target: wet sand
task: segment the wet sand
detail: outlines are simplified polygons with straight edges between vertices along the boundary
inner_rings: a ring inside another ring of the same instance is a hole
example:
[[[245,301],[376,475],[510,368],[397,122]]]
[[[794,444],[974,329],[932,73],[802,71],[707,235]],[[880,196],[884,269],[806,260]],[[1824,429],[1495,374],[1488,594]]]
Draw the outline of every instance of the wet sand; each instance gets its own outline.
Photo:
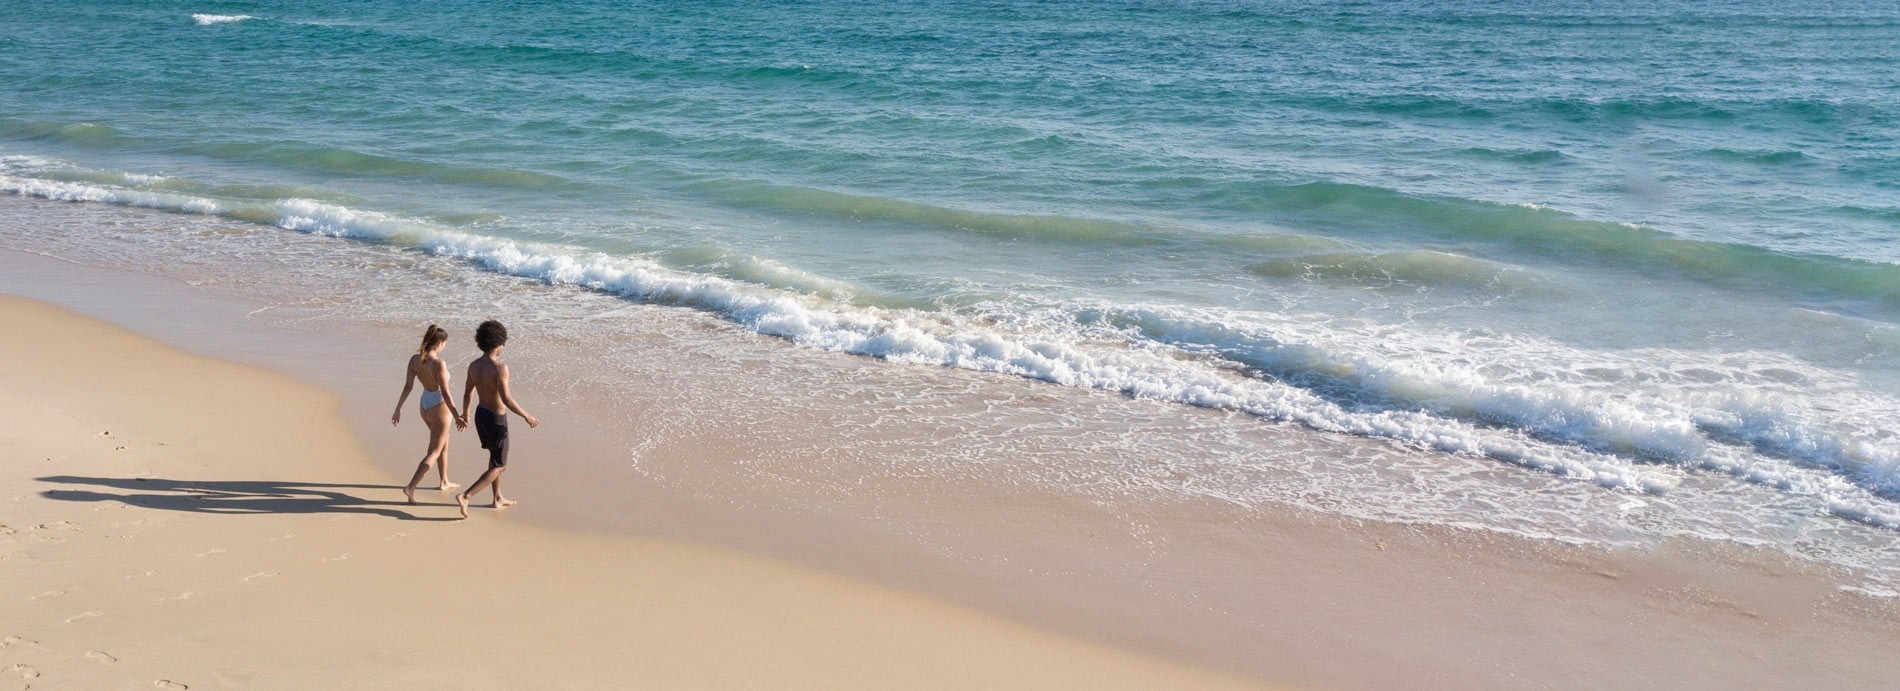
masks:
[[[1130,506],[971,479],[821,469],[831,481],[746,485],[744,448],[712,440],[644,449],[637,468],[612,430],[623,408],[653,404],[586,396],[595,406],[528,404],[547,424],[516,451],[535,462],[509,484],[524,506],[486,521],[575,540],[669,540],[754,553],[973,607],[1059,634],[1278,683],[1315,688],[1703,688],[1780,687],[1885,688],[1882,652],[1900,640],[1890,603],[1842,592],[1834,574],[1765,553],[1686,540],[1628,552],[1558,545],[1486,533],[1356,522],[1297,511],[1270,512],[1188,500]],[[34,294],[205,354],[283,371],[327,389],[381,481],[407,476],[421,445],[420,427],[390,431],[385,420],[411,333],[368,325],[344,333],[286,330],[246,319],[255,303],[149,276],[108,271],[9,252],[0,254],[0,290]],[[479,469],[471,435],[455,442],[456,477],[466,483]],[[1002,381],[994,386],[1036,388],[1033,382]]]

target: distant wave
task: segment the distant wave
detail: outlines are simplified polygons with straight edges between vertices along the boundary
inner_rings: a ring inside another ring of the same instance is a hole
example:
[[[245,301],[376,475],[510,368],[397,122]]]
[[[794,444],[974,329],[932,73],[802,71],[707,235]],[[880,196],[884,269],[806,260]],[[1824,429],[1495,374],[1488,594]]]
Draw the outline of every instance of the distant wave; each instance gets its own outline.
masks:
[[[1480,106],[1450,98],[1410,95],[1395,95],[1391,96],[1360,96],[1356,97],[1330,96],[1308,98],[1303,101],[1304,105],[1321,110],[1339,112],[1363,112],[1424,118],[1473,119],[1489,119],[1495,116],[1492,111]]]
[[[1475,258],[1431,250],[1414,250],[1374,254],[1344,252],[1295,256],[1251,265],[1246,269],[1255,274],[1278,277],[1313,277],[1371,285],[1381,284],[1492,286],[1515,288],[1529,288],[1538,285],[1535,280],[1520,269]]]
[[[846,193],[814,188],[745,181],[721,181],[696,185],[696,190],[752,206],[776,210],[828,215],[855,220],[882,220],[968,232],[1020,238],[1108,245],[1149,245],[1166,241],[1144,226],[1114,221],[1063,216],[980,212],[938,206],[905,200]]]
[[[125,134],[110,125],[87,122],[20,121],[0,121],[0,138],[39,139],[87,144],[105,144],[121,139]]]
[[[425,178],[443,182],[501,187],[537,189],[561,185],[567,181],[560,177],[524,170],[452,165],[367,153],[341,148],[295,141],[260,142],[184,143],[171,147],[174,151],[237,160],[259,160],[303,169],[351,175]]]
[[[196,13],[190,16],[195,23],[201,26],[208,26],[240,22],[259,18],[251,15],[227,15]]]
[[[57,200],[102,202],[222,216],[319,235],[388,243],[465,261],[489,271],[712,312],[755,331],[816,349],[861,354],[898,362],[1001,373],[1144,398],[1247,413],[1325,431],[1388,439],[1447,452],[1475,454],[1617,488],[1666,493],[1675,481],[1646,466],[1657,462],[1715,469],[1785,491],[1821,497],[1834,514],[1879,525],[1894,513],[1884,499],[1900,498],[1900,447],[1888,440],[1840,431],[1824,412],[1802,408],[1800,391],[1836,389],[1849,396],[1847,379],[1774,354],[1746,354],[1713,364],[1701,353],[1588,351],[1523,337],[1371,331],[1269,315],[1176,307],[1072,303],[1046,315],[1016,314],[1017,327],[1001,330],[983,316],[840,303],[851,286],[788,267],[703,250],[673,258],[687,264],[723,264],[735,279],[677,270],[650,259],[482,235],[423,221],[304,199],[233,203],[200,196],[0,174],[0,191]],[[1387,259],[1399,267],[1423,265],[1425,275],[1492,271],[1485,263],[1453,256],[1399,256]],[[1893,401],[1864,394],[1852,407],[1872,416],[1875,427],[1893,422]],[[23,172],[41,164],[26,157],[0,157],[0,171]],[[1125,347],[1116,338],[1157,347]],[[1779,386],[1791,395],[1763,395]]]
[[[1245,213],[1267,214],[1277,219],[1351,234],[1362,228],[1402,227],[1415,234],[1432,235],[1457,243],[1484,242],[1509,246],[1513,250],[1569,261],[1583,259],[1651,271],[1665,271],[1704,281],[1744,289],[1770,288],[1793,294],[1828,294],[1900,306],[1900,265],[1813,254],[1786,254],[1755,246],[1687,239],[1646,227],[1591,220],[1540,207],[1510,205],[1459,198],[1415,196],[1379,187],[1329,182],[1294,184],[1238,183],[1200,200]]]
[[[1582,259],[1646,271],[1665,271],[1701,281],[1748,290],[1772,289],[1797,294],[1817,294],[1876,301],[1900,308],[1900,266],[1818,254],[1787,254],[1751,245],[1694,240],[1642,226],[1586,219],[1535,205],[1514,205],[1451,197],[1415,196],[1380,187],[1330,182],[1284,184],[1230,183],[1191,201],[1250,215],[1265,215],[1277,225],[1308,228],[1347,237],[1366,228],[1399,228],[1440,238],[1446,244],[1490,243],[1506,246],[1511,251],[1567,261]],[[892,198],[746,180],[726,180],[696,184],[690,189],[726,201],[774,211],[822,215],[857,221],[871,220],[1043,242],[1105,247],[1197,244],[1274,254],[1342,248],[1343,242],[1316,234],[1252,238],[1084,217],[975,211]],[[1453,269],[1454,258],[1415,253],[1362,261],[1341,255],[1317,258],[1304,252],[1248,265],[1252,273],[1273,276],[1313,275],[1346,280],[1392,280],[1477,285],[1496,279],[1526,288],[1525,274],[1504,274],[1469,264]]]
[[[1566,157],[1560,151],[1547,149],[1503,150],[1484,147],[1469,147],[1458,152],[1463,156],[1484,160],[1497,160],[1521,163],[1544,163],[1565,161]]]
[[[1840,102],[1820,99],[1782,98],[1751,99],[1747,98],[1701,99],[1674,97],[1644,98],[1541,98],[1518,100],[1473,97],[1457,98],[1421,95],[1358,95],[1290,96],[1283,103],[1322,112],[1344,114],[1370,114],[1422,119],[1483,120],[1522,115],[1554,116],[1574,122],[1629,120],[1670,121],[1731,121],[1744,117],[1779,117],[1814,123],[1840,122],[1851,109]]]
[[[124,148],[162,149],[170,152],[230,160],[261,161],[300,169],[350,175],[418,178],[453,184],[525,189],[545,189],[572,185],[568,178],[529,170],[443,163],[377,154],[294,140],[262,141],[180,141],[165,137],[136,136],[105,124],[29,120],[23,121],[0,118],[0,139],[44,140]]]
[[[1786,150],[1753,151],[1716,148],[1701,152],[1703,156],[1714,159],[1736,161],[1764,165],[1779,165],[1812,163],[1813,159],[1800,151]]]
[[[1900,207],[1875,207],[1852,205],[1833,208],[1828,211],[1831,213],[1844,216],[1900,223]]]

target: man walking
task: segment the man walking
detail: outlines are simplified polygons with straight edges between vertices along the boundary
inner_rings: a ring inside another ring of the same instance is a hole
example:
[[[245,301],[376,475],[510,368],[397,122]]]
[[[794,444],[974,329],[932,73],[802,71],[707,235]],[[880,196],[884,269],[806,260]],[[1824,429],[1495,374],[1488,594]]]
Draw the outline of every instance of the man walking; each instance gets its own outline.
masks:
[[[538,426],[538,419],[521,408],[512,397],[508,366],[499,359],[507,342],[507,330],[499,321],[487,320],[478,327],[474,338],[484,354],[468,364],[462,411],[473,411],[475,427],[482,447],[489,451],[489,467],[477,481],[456,496],[462,517],[467,519],[470,499],[486,487],[493,487],[493,508],[502,510],[517,503],[504,497],[500,480],[507,466],[509,441],[506,413],[510,411],[521,416],[532,429]],[[479,405],[470,408],[470,392],[479,394]]]

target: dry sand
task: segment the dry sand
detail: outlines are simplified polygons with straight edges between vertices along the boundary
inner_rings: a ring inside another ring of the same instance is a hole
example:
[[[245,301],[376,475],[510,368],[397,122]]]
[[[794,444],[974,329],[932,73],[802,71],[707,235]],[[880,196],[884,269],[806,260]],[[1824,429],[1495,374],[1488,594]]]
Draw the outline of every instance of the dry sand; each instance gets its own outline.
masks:
[[[1048,633],[938,600],[744,554],[680,543],[564,533],[503,521],[480,509],[472,520],[458,521],[453,504],[425,487],[423,507],[402,505],[397,481],[371,463],[339,414],[335,396],[270,372],[186,354],[107,324],[19,298],[0,297],[0,391],[0,450],[0,689],[27,688],[776,688],[1240,688],[1247,681]]]

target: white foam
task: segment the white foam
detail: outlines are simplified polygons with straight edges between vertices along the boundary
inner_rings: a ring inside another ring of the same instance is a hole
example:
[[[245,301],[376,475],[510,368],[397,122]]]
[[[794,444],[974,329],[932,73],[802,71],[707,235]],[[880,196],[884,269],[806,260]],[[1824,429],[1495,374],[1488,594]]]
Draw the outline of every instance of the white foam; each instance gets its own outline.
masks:
[[[318,234],[411,244],[434,254],[464,259],[495,271],[556,284],[580,286],[652,302],[682,304],[721,313],[759,333],[782,337],[807,347],[873,356],[897,362],[1004,373],[1070,386],[1110,390],[1138,397],[1246,412],[1271,419],[1298,422],[1320,430],[1396,439],[1443,451],[1479,454],[1616,487],[1663,492],[1673,483],[1613,455],[1542,443],[1509,429],[1490,429],[1418,411],[1353,412],[1294,385],[1237,376],[1201,361],[1181,359],[1168,354],[1082,346],[1058,336],[1000,333],[941,315],[908,310],[854,307],[812,296],[791,294],[720,278],[675,271],[644,259],[608,256],[429,227],[419,222],[305,200],[286,200],[276,205],[280,227]]]
[[[88,184],[0,175],[0,191],[61,201],[110,203],[130,206],[165,209],[201,214],[221,214],[225,209],[216,202],[202,197],[92,185]]]
[[[0,155],[0,171],[26,173],[45,170],[59,166],[57,160],[34,156],[14,154],[16,155]]]
[[[251,15],[226,15],[199,13],[195,13],[190,15],[195,23],[201,26],[208,26],[246,21],[259,18]]]
[[[1714,363],[1708,353],[1657,349],[1595,351],[1572,348],[1525,336],[1489,334],[1480,339],[1411,329],[1372,332],[1349,325],[1299,326],[1300,321],[1270,315],[1194,314],[1139,313],[1130,317],[1143,333],[1164,343],[1210,344],[1208,349],[1282,377],[1305,378],[1314,390],[1331,390],[1372,405],[1422,410],[1479,424],[1505,423],[1542,440],[1560,441],[1614,456],[1721,470],[1749,480],[1798,493],[1825,496],[1838,492],[1841,479],[1878,496],[1900,494],[1900,443],[1881,431],[1900,427],[1900,399],[1859,389],[1852,376],[1810,366],[1781,353],[1751,351],[1731,354]],[[1855,422],[1845,423],[1835,410],[1855,410]],[[1275,334],[1244,325],[1280,324]]]
[[[1884,526],[1880,495],[1900,492],[1900,454],[1893,444],[1835,427],[1792,389],[1776,390],[1757,380],[1726,388],[1644,384],[1638,380],[1668,380],[1668,367],[1706,366],[1707,354],[1656,351],[1610,353],[1573,349],[1522,337],[1491,336],[1488,347],[1465,335],[1350,327],[1287,315],[1105,305],[1056,309],[1046,320],[1021,318],[1006,331],[995,320],[908,309],[855,306],[835,299],[787,267],[764,265],[772,280],[815,291],[801,294],[736,280],[674,270],[649,260],[463,232],[431,223],[303,199],[233,207],[202,197],[0,175],[0,190],[51,199],[113,203],[230,216],[308,233],[392,243],[469,261],[490,271],[715,312],[756,331],[817,349],[862,354],[897,362],[994,372],[1295,422],[1318,430],[1389,439],[1440,451],[1481,455],[1610,487],[1661,493],[1673,488],[1676,476],[1644,465],[1656,461],[1718,469],[1763,485],[1825,498],[1837,514]],[[1767,363],[1810,386],[1833,375],[1767,354],[1740,354],[1744,366],[1726,367],[1718,379],[1743,380]],[[1126,330],[1117,341],[1077,323],[1075,313],[1115,313],[1108,328]],[[1894,401],[1869,399],[1864,409],[1894,411]],[[1236,372],[1236,362],[1268,376]],[[1502,375],[1486,365],[1514,366]]]

